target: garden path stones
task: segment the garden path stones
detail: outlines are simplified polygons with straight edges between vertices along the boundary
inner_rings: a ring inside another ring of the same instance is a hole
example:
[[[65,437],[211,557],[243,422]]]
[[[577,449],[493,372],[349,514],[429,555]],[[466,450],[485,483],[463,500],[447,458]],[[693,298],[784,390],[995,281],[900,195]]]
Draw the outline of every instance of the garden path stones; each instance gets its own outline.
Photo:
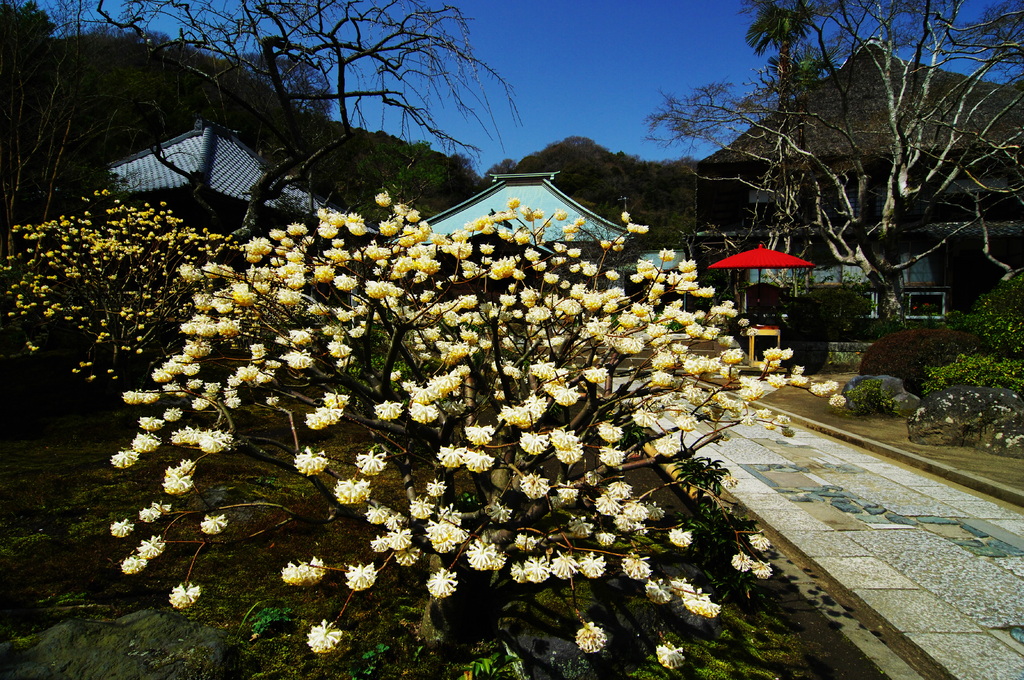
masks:
[[[788,441],[754,428],[738,427],[729,441],[701,452],[725,464],[739,481],[731,493],[769,532],[780,535],[808,561],[840,585],[852,609],[868,609],[898,631],[898,640],[917,649],[908,656],[925,664],[924,677],[954,677],[964,680],[1024,680],[1024,633],[1010,634],[1024,629],[1024,513],[952,487],[935,478],[896,466],[853,446],[800,430]]]
[[[62,622],[42,633],[37,644],[20,653],[12,651],[11,644],[0,645],[0,680],[224,680],[231,677],[235,656],[233,649],[227,642],[227,632],[192,622],[174,611],[142,610],[112,621],[73,619]]]

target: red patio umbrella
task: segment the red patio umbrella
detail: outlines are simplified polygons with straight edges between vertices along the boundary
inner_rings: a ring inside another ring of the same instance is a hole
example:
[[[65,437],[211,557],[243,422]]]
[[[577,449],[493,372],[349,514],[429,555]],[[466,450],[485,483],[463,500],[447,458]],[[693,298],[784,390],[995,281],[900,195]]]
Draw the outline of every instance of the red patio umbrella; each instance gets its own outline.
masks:
[[[761,243],[758,248],[741,252],[709,265],[710,269],[777,269],[800,268],[814,268],[814,264],[810,262],[783,252],[765,248]]]
[[[760,269],[781,269],[814,268],[814,264],[810,262],[783,252],[765,248],[763,244],[759,244],[758,248],[741,252],[709,265],[708,269],[758,269],[758,286],[760,282]]]

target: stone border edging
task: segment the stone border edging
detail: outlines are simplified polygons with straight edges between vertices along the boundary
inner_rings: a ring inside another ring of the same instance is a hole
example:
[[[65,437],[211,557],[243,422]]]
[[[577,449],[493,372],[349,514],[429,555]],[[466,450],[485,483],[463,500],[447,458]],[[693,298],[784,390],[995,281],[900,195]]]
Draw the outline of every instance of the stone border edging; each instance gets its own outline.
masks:
[[[952,466],[872,439],[827,425],[772,405],[762,404],[766,408],[790,418],[793,424],[833,437],[930,473],[978,492],[984,493],[997,499],[1024,508],[1024,491]]]
[[[776,529],[762,516],[748,507],[726,489],[722,496],[752,519],[769,539],[778,553],[792,562],[792,569],[815,582],[856,621],[855,625],[838,621],[839,629],[883,674],[897,680],[957,680],[946,669],[873,609],[851,590],[841,583]],[[659,464],[658,468],[671,479],[678,480],[678,473],[672,464]],[[777,560],[772,560],[773,566],[780,575],[795,583],[793,573],[788,573]],[[801,593],[814,607],[818,606],[801,587]]]
[[[869,605],[851,589],[837,579],[771,525],[770,521],[748,507],[740,500],[726,492],[727,496],[751,518],[779,551],[793,562],[796,568],[819,584],[868,634],[858,636],[854,630],[841,625],[842,633],[855,645],[886,675],[898,680],[916,676],[922,680],[958,680],[947,669]],[[889,657],[875,645],[879,645],[896,657]]]

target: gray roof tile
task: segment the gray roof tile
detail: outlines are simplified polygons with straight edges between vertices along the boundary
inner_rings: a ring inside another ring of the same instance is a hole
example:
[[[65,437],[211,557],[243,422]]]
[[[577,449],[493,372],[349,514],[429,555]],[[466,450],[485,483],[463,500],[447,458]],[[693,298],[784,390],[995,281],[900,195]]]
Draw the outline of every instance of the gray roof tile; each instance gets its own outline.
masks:
[[[122,180],[129,191],[135,193],[181,188],[189,185],[188,176],[197,173],[210,188],[220,194],[244,201],[248,200],[251,187],[259,180],[266,162],[228,129],[200,119],[193,130],[160,144],[160,155],[152,148],[111,164],[111,171]],[[310,194],[294,187],[287,187],[281,197],[271,202],[274,207],[299,207],[310,203]],[[314,197],[312,202],[314,207],[324,206],[324,200]]]

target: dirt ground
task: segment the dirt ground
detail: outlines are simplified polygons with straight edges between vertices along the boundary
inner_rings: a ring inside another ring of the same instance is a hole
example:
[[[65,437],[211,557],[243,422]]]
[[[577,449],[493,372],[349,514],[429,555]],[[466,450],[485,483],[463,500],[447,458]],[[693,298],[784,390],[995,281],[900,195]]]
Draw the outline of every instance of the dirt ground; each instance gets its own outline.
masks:
[[[1014,488],[1024,490],[1024,459],[995,455],[967,447],[920,445],[909,440],[905,418],[889,416],[858,416],[837,411],[828,405],[827,400],[798,389],[779,389],[762,400],[766,405],[773,406],[828,426],[895,447]],[[839,374],[830,376],[814,376],[815,380],[824,379],[834,379],[842,385],[855,374]]]

